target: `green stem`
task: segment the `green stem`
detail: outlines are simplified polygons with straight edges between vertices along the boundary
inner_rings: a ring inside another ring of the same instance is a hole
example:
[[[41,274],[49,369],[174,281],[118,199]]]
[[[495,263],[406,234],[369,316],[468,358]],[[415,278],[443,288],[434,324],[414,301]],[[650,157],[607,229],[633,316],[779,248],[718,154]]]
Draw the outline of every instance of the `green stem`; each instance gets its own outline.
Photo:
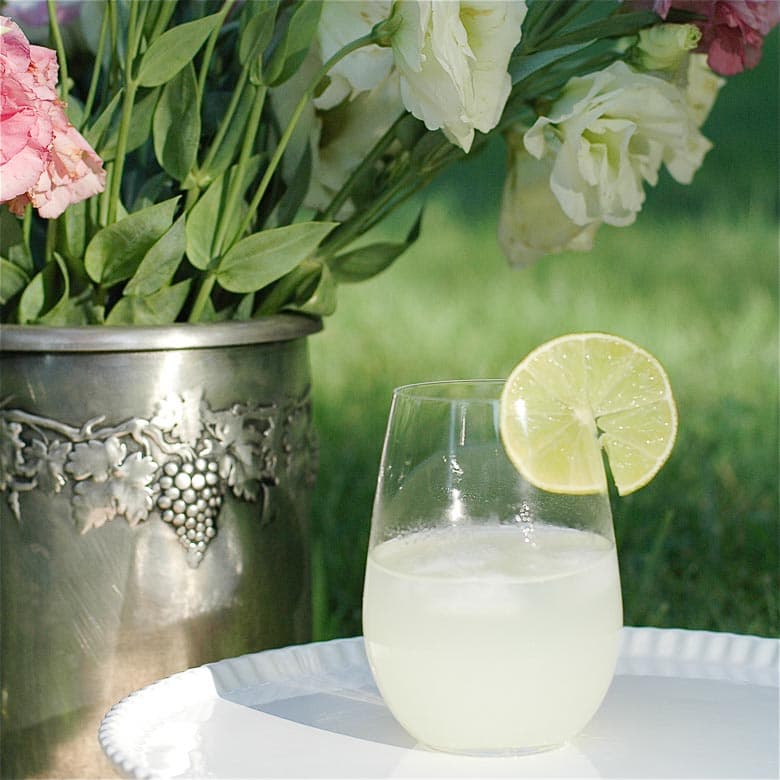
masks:
[[[220,21],[209,37],[201,65],[198,82],[198,95],[201,96],[204,94],[206,80],[215,48],[225,19],[229,13],[235,1],[236,0],[226,0],[220,10]]]
[[[54,250],[56,244],[57,230],[57,220],[51,219],[47,221],[46,236],[44,254],[45,263],[52,262]]]
[[[230,127],[241,96],[248,77],[246,70],[242,70],[237,83],[231,94],[230,103],[220,122],[217,132],[208,149],[204,163],[200,166],[195,177],[197,183],[188,191],[184,210],[189,211],[198,199],[201,190],[200,173],[208,170]],[[205,93],[207,77],[214,51],[225,19],[229,12],[235,0],[225,0],[221,12],[221,20],[209,37],[198,79],[198,110],[201,111],[202,98]]]
[[[161,35],[167,28],[169,22],[175,11],[176,3],[167,2],[160,5],[158,15],[149,41],[154,40]]]
[[[354,185],[362,176],[379,158],[396,138],[396,132],[399,125],[408,116],[403,112],[393,123],[357,168],[353,171],[332,200],[321,216],[322,220],[327,221],[333,219],[348,198]]]
[[[60,98],[65,102],[69,89],[69,83],[67,61],[63,39],[57,18],[57,13],[56,0],[47,0],[47,8],[48,12],[51,37],[56,50],[59,67],[59,90]]]
[[[107,4],[106,8],[109,19],[111,54],[112,54],[108,76],[109,89],[113,91],[117,91],[122,88],[121,68],[118,54],[119,48],[119,43],[120,27],[116,3],[114,0],[107,0]]]
[[[392,211],[429,184],[438,172],[463,155],[462,151],[441,136],[438,151],[429,152],[424,165],[412,163],[405,172],[401,175],[390,189],[385,192],[367,208],[357,214],[332,233],[332,238],[324,243],[319,255],[322,260],[327,260],[358,237],[379,223]]]
[[[415,181],[412,176],[406,175],[396,183],[394,187],[387,191],[367,209],[354,218],[346,222],[332,234],[333,239],[325,243],[318,255],[323,261],[333,256],[339,251],[379,222],[389,213],[428,183],[430,177],[421,177]]]
[[[228,193],[218,226],[217,234],[213,247],[213,256],[221,256],[226,242],[232,245],[235,241],[236,236],[227,237],[227,232],[232,216],[239,207],[245,185],[243,181],[243,173],[254,149],[255,138],[260,125],[267,89],[263,87],[257,88],[257,93],[247,125],[249,131],[245,134],[238,160],[233,174],[230,178]],[[242,234],[244,230],[240,230],[238,236]]]
[[[540,0],[537,4],[529,8],[524,27],[524,33],[520,45],[523,54],[528,54],[534,51],[537,43],[547,37],[547,28],[552,18],[558,13],[558,5],[557,0]]]
[[[311,261],[304,261],[286,275],[276,282],[256,310],[256,315],[265,316],[277,313],[285,305],[294,298],[294,293],[298,287],[317,264],[311,264]]]
[[[284,132],[281,137],[238,229],[223,247],[225,226],[221,226],[221,234],[216,245],[219,249],[221,254],[226,253],[247,230],[280,162],[295,129],[305,109],[315,93],[322,80],[333,66],[350,54],[360,48],[377,42],[378,34],[375,28],[372,32],[350,43],[334,54],[320,69],[301,97]],[[189,318],[191,322],[198,322],[216,280],[213,272],[209,272],[203,280],[194,302]],[[253,143],[258,128],[260,116],[255,105],[247,126]],[[236,178],[235,185],[240,186],[242,159],[251,148],[245,142],[240,160],[236,167]],[[233,213],[226,210],[227,214]]]
[[[26,248],[31,255],[31,247],[30,242],[32,226],[32,208],[29,204],[25,209],[22,221],[22,231],[23,241]]]
[[[128,26],[127,47],[125,62],[126,85],[124,95],[113,170],[111,180],[107,214],[107,224],[115,223],[121,191],[122,178],[132,116],[132,112],[138,87],[138,82],[133,71],[134,61],[138,52],[143,29],[144,18],[148,9],[146,4],[131,3]]]
[[[239,206],[244,187],[243,178],[243,170],[251,155],[263,108],[266,89],[261,87],[262,93],[260,97],[254,101],[253,108],[247,126],[255,130],[245,133],[238,161],[233,170],[233,174],[229,182],[229,188],[224,205],[221,209],[216,232],[212,244],[212,257],[221,257],[232,215]],[[213,272],[208,272],[203,278],[191,310],[190,317],[191,322],[198,322],[217,278]],[[232,236],[231,243],[236,238]],[[258,91],[261,89],[252,87]]]
[[[188,320],[193,323],[199,322],[204,309],[216,281],[216,275],[209,271],[202,280],[201,284],[192,307]]]
[[[376,43],[377,39],[377,32],[372,32],[348,44],[332,56],[320,69],[300,99],[266,169],[259,185],[252,199],[235,238],[241,237],[248,228],[280,162],[299,120],[322,80],[334,65],[359,48]]]
[[[109,23],[109,14],[104,14],[102,19],[97,49],[94,61],[93,66],[88,93],[84,108],[83,116],[80,129],[83,129],[88,119],[91,115],[97,92],[100,77],[101,65],[103,61],[108,35]]]
[[[248,81],[248,69],[242,69],[236,87],[232,93],[230,102],[208,151],[204,162],[200,167],[202,171],[208,171],[230,127],[244,90]]]
[[[582,13],[587,10],[590,4],[589,2],[582,2],[571,6],[559,19],[547,26],[544,32],[543,40],[548,40],[573,21],[578,16]]]

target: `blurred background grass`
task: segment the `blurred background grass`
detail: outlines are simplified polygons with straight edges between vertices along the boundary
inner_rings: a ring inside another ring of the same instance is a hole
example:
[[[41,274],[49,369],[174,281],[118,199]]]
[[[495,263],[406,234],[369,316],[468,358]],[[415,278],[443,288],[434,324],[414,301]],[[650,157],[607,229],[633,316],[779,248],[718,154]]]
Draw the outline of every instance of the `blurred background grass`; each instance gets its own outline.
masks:
[[[635,226],[619,229],[602,227],[593,252],[553,255],[522,271],[508,268],[495,239],[505,154],[500,142],[442,177],[427,194],[422,237],[394,266],[370,282],[340,289],[338,310],[311,341],[315,422],[320,438],[320,473],[313,512],[314,632],[317,640],[359,634],[361,592],[373,494],[392,388],[405,383],[439,378],[504,377],[531,348],[561,333],[588,330],[606,331],[634,340],[658,357],[670,374],[680,413],[678,440],[669,462],[646,488],[612,502],[621,566],[626,624],[780,635],[780,582],[778,506],[778,35],[766,43],[760,67],[728,81],[704,130],[715,145],[691,186],[678,185],[667,176],[648,195],[647,203]],[[397,240],[414,204],[382,231]]]

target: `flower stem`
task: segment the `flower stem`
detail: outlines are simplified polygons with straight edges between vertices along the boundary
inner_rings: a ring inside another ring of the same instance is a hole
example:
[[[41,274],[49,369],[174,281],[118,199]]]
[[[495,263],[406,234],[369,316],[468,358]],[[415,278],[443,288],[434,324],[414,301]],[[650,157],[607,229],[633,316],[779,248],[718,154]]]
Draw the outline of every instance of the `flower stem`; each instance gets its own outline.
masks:
[[[244,188],[243,175],[253,150],[257,132],[259,128],[267,91],[266,87],[256,88],[256,95],[250,116],[247,123],[248,132],[246,132],[234,173],[230,180],[226,202],[219,221],[216,239],[214,245],[214,256],[219,256],[223,254],[223,248],[226,244],[232,245],[238,236],[227,236],[227,232],[232,216],[239,205]],[[236,235],[240,236],[243,232],[243,226]]]
[[[199,288],[188,319],[189,322],[194,323],[199,322],[206,304],[216,281],[216,275],[212,272],[208,272],[202,280]]]
[[[56,0],[47,0],[47,8],[48,12],[51,37],[56,50],[59,67],[59,88],[60,98],[65,102],[69,90],[67,60],[65,49],[57,16]]]
[[[127,50],[125,61],[126,84],[124,94],[114,165],[110,185],[107,215],[107,224],[111,224],[116,221],[128,140],[132,117],[132,112],[138,87],[138,81],[134,72],[134,61],[139,50],[143,29],[144,19],[148,8],[147,4],[130,3],[130,12],[128,25]]]
[[[321,216],[321,220],[328,221],[333,219],[348,198],[354,185],[363,175],[381,156],[396,138],[397,128],[408,114],[404,113],[399,116],[352,173],[333,198]]]
[[[22,236],[24,245],[28,252],[32,257],[31,244],[32,216],[32,207],[28,204],[24,211],[22,222]]]
[[[44,253],[44,259],[46,264],[52,261],[57,234],[57,220],[53,219],[48,219],[46,227],[46,235]]]
[[[293,133],[306,107],[324,78],[332,67],[344,58],[361,47],[377,43],[377,33],[375,28],[370,33],[355,40],[338,51],[324,63],[301,97],[278,143],[247,209],[246,213],[237,231],[230,238],[224,235],[228,220],[224,221],[215,245],[222,257],[241,238],[248,229],[266,191],[289,143]],[[245,142],[236,169],[234,187],[240,192],[242,166],[249,157],[262,113],[262,101],[258,101],[247,124],[248,134],[252,140],[251,145]],[[214,271],[208,273],[202,281],[191,310],[189,321],[198,322],[216,280]],[[226,209],[224,213],[229,214],[233,211]]]
[[[212,141],[203,164],[200,166],[200,170],[208,172],[231,125],[248,80],[248,73],[247,69],[242,69],[236,86],[232,93],[230,102],[221,120],[220,125],[214,138]]]
[[[91,76],[80,129],[83,129],[87,120],[92,114],[92,109],[94,104],[100,77],[101,65],[103,61],[104,54],[108,36],[109,24],[109,14],[104,14],[102,19],[98,43]]]
[[[265,171],[235,238],[241,237],[248,228],[257,209],[267,189],[297,125],[307,105],[314,95],[320,83],[334,65],[359,48],[376,43],[376,33],[373,31],[357,39],[336,52],[320,69],[300,99]]]
[[[226,0],[219,12],[221,18],[219,24],[217,24],[209,37],[201,64],[198,82],[198,95],[201,96],[204,94],[206,80],[215,48],[225,19],[229,13],[235,1],[236,0]]]
[[[154,27],[149,40],[153,40],[161,35],[166,29],[170,20],[174,13],[176,8],[176,3],[163,3],[158,6],[158,15],[155,21]]]

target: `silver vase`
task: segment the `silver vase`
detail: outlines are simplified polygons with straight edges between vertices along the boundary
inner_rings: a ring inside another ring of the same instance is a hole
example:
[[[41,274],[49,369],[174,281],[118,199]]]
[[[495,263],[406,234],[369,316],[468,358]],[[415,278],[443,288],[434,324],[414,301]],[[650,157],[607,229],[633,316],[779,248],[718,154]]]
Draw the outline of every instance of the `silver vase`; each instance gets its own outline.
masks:
[[[103,777],[112,774],[95,737],[101,717],[112,704],[135,689],[177,671],[217,659],[307,640],[310,634],[308,515],[316,468],[316,449],[311,423],[307,336],[322,327],[320,321],[289,314],[250,322],[129,328],[57,328],[10,326],[0,329],[0,622],[2,701],[1,773],[5,777]]]

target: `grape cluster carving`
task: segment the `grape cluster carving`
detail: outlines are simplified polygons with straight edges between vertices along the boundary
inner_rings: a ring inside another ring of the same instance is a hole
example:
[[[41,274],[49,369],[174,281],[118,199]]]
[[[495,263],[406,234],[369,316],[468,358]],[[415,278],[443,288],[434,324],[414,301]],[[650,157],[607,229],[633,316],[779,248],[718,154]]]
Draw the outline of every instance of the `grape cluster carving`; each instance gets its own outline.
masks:
[[[314,468],[299,451],[312,451],[309,402],[306,396],[281,409],[277,404],[236,403],[226,409],[212,410],[201,388],[165,396],[150,418],[135,417],[114,426],[105,425],[105,417],[94,418],[78,428],[18,409],[0,409],[0,487],[18,521],[22,521],[20,495],[34,489],[56,494],[70,488],[72,518],[83,534],[119,517],[133,526],[153,519],[169,524],[193,568],[201,562],[210,542],[216,537],[220,510],[228,493],[239,500],[266,503],[266,492],[278,483],[280,469],[305,469],[304,479]]]

